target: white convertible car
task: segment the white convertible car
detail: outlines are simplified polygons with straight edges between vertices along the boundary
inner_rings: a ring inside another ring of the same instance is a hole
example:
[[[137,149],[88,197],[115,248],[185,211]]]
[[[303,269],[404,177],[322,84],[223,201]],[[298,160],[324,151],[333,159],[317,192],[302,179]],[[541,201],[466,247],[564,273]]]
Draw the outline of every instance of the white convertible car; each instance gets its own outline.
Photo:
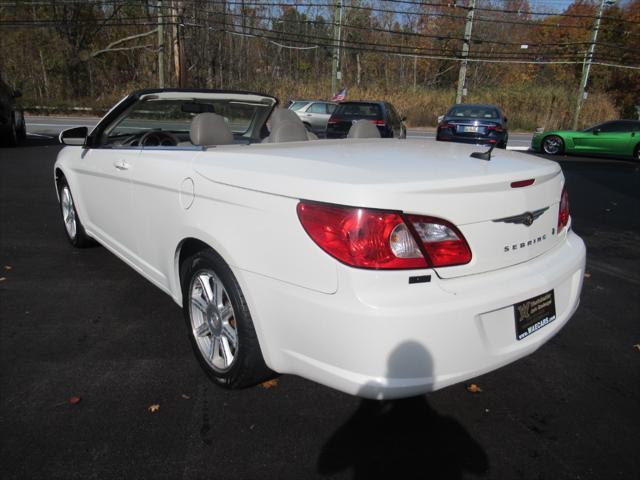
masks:
[[[83,127],[62,132],[61,141],[69,146],[60,151],[55,167],[55,182],[67,236],[74,246],[82,247],[96,240],[181,304],[198,362],[215,382],[232,389],[255,384],[278,373],[293,373],[351,394],[380,399],[411,396],[442,388],[503,366],[535,351],[561,329],[578,307],[585,263],[585,245],[572,229],[564,177],[557,163],[506,151],[483,154],[484,147],[419,140],[380,139],[367,121],[356,122],[346,140],[311,140],[299,120],[283,113],[274,97],[248,92],[161,89],[137,91],[117,104],[90,133]]]

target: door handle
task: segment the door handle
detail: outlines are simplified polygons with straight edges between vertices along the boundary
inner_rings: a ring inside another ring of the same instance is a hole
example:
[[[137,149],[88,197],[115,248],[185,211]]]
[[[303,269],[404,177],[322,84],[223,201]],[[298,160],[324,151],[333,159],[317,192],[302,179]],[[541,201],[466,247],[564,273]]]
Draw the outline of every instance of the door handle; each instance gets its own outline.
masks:
[[[130,168],[130,164],[123,160],[118,160],[113,163],[113,164],[116,169],[121,170],[127,170]]]

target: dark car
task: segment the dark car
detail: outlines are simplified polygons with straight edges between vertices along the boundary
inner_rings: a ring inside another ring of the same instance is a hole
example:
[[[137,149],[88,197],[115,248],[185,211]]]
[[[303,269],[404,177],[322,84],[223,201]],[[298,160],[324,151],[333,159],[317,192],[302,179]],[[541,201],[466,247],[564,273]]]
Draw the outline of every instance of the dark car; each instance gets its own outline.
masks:
[[[436,140],[489,145],[495,144],[499,148],[506,148],[508,140],[507,118],[498,106],[483,104],[456,104],[440,119],[437,129]]]
[[[26,138],[26,128],[23,114],[21,109],[14,100],[22,96],[21,91],[13,89],[0,78],[0,143],[12,146],[16,145]]]
[[[342,138],[346,137],[353,123],[361,119],[365,119],[371,121],[377,125],[382,138],[406,138],[406,128],[404,124],[405,118],[400,116],[394,107],[390,103],[381,101],[351,101],[340,103],[329,119],[327,125],[327,138]]]

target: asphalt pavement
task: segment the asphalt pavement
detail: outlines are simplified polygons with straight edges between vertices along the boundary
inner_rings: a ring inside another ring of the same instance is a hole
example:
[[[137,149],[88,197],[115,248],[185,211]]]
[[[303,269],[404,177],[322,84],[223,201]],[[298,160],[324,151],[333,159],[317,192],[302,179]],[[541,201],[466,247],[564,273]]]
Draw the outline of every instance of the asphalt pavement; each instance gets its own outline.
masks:
[[[74,250],[65,238],[53,187],[52,168],[59,147],[31,122],[29,144],[13,149],[0,149],[0,469],[2,479],[374,479],[571,479],[592,480],[638,478],[640,463],[640,255],[640,167],[631,162],[559,157],[567,178],[574,228],[588,243],[588,261],[581,305],[575,316],[556,337],[531,356],[472,381],[482,390],[472,395],[462,383],[419,398],[387,403],[364,401],[290,375],[281,376],[277,383],[229,393],[215,386],[202,373],[190,349],[182,313],[171,299],[102,247]]]

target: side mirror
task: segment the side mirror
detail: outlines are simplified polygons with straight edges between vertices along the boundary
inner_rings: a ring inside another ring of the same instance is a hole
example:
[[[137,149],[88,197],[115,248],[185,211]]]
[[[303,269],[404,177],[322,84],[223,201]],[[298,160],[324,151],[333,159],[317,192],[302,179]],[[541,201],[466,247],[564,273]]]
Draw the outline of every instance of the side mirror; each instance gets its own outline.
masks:
[[[444,115],[441,115],[437,117],[437,122],[440,123],[441,123],[444,118]]]
[[[504,117],[504,122],[506,123],[508,121],[507,117]]]
[[[405,122],[407,119],[407,117],[405,116],[403,116],[400,118],[401,122]]]
[[[21,91],[16,89],[13,93],[13,98],[18,98],[22,97],[22,93]]]
[[[593,131],[594,136],[595,135],[598,135],[600,131],[601,130],[597,129]]]
[[[59,141],[65,145],[76,146],[84,146],[88,135],[88,127],[84,126],[64,130],[60,133],[59,137]]]

